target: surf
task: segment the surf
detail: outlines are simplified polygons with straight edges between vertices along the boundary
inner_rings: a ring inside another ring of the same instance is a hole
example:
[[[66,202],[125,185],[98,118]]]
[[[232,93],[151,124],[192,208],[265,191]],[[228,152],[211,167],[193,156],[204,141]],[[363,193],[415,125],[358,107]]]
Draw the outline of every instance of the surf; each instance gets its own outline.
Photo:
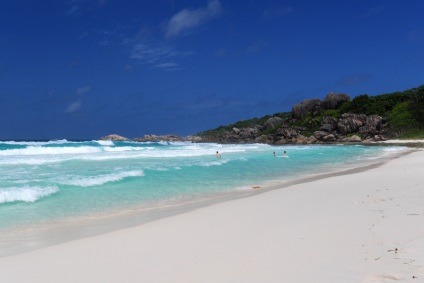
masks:
[[[100,141],[94,140],[84,141],[55,140],[51,141],[0,141],[0,229],[69,218],[112,210],[125,210],[131,207],[144,207],[189,202],[211,197],[248,191],[253,186],[264,183],[285,181],[322,171],[334,170],[347,163],[365,160],[376,160],[380,157],[404,149],[400,147],[393,148],[337,145],[325,146],[292,145],[288,146],[275,146],[263,144],[228,144],[173,142]],[[290,158],[274,158],[273,151],[281,156],[284,150]],[[216,150],[221,154],[221,158],[215,158]]]

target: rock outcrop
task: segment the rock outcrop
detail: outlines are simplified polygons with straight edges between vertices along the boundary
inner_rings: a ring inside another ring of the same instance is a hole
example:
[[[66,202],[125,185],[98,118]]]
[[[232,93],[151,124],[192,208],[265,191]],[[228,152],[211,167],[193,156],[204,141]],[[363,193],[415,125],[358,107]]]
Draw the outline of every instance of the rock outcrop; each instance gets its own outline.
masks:
[[[128,141],[129,139],[116,134],[110,134],[112,135],[105,136],[100,138],[100,140],[104,140],[121,141]]]
[[[382,122],[383,121],[382,117],[381,117],[377,115],[373,115],[366,117],[366,120],[365,125],[359,128],[359,132],[362,134],[368,135],[369,136],[373,136],[381,130]]]
[[[356,135],[352,135],[352,136],[345,138],[340,141],[350,143],[352,142],[356,142],[354,143],[360,142],[362,141],[360,137]]]
[[[182,137],[178,135],[168,134],[170,135],[157,135],[151,134],[149,135],[144,135],[144,137],[140,138],[136,138],[132,139],[133,141],[144,142],[148,142],[167,141],[186,141],[199,142],[202,140],[201,137],[196,136],[192,136]]]
[[[317,111],[324,109],[335,109],[340,106],[344,103],[350,101],[350,97],[346,94],[328,93],[322,102],[319,98],[303,100],[300,104],[295,104],[292,108],[291,114],[294,119],[300,119],[304,117],[304,116],[312,111]]]
[[[280,145],[285,144],[303,144],[326,143],[342,142],[351,143],[368,142],[384,140],[384,135],[383,118],[376,115],[367,116],[363,114],[345,113],[338,119],[329,116],[322,118],[319,130],[313,132],[309,137],[303,134],[311,129],[299,126],[288,126],[283,119],[276,117],[269,118],[262,127],[258,125],[244,128],[233,128],[232,131],[227,131],[216,136],[208,136],[202,138],[202,142],[235,143],[263,143]],[[275,129],[274,134],[262,134],[265,130]],[[315,106],[317,102],[310,104]]]
[[[263,128],[266,130],[270,129],[274,129],[277,125],[281,125],[283,123],[283,119],[279,117],[271,117],[264,123]]]
[[[291,112],[294,119],[299,119],[303,117],[308,113],[313,110],[318,110],[321,104],[321,100],[317,98],[314,99],[304,100],[299,104],[295,104],[292,108],[292,112]]]
[[[319,129],[325,130],[329,132],[335,131],[337,127],[337,119],[336,119],[332,117],[327,116],[325,117],[324,117],[321,123],[321,128]]]
[[[366,115],[362,114],[344,113],[338,121],[337,124],[337,131],[343,134],[355,133],[359,131],[359,128],[365,125],[367,119]]]
[[[334,93],[330,92],[332,93],[328,93],[326,97],[324,99],[321,104],[321,107],[324,109],[335,109],[343,104],[343,103],[348,102],[350,101],[350,97],[348,95],[344,94],[338,94]]]
[[[139,138],[129,139],[116,134],[112,134],[107,136],[100,138],[100,140],[124,141],[133,141],[144,142],[151,141],[149,142],[164,141],[182,141],[201,142],[202,138],[198,136],[189,136],[183,137],[176,135],[144,135],[144,137],[143,138]]]

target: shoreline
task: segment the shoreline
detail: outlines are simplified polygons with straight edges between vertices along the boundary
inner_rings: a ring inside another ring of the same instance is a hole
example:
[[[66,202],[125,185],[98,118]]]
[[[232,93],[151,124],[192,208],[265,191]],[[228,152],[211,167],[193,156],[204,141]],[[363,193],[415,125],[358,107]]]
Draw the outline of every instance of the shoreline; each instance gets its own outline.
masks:
[[[174,214],[163,215],[155,220],[98,234],[46,246],[38,249],[0,258],[0,281],[11,282],[51,282],[65,279],[69,282],[118,282],[248,282],[384,282],[388,280],[413,280],[417,277],[424,280],[424,228],[422,224],[424,213],[424,197],[421,189],[424,183],[420,178],[423,163],[424,151],[417,149],[393,156],[373,164],[318,176],[311,176],[302,182],[296,180],[283,186],[278,184],[265,190],[257,190],[248,197],[241,197],[191,208]]]
[[[232,191],[195,200],[169,204],[162,206],[155,205],[146,207],[134,207],[126,210],[108,211],[93,215],[77,217],[17,228],[0,230],[0,258],[33,251],[55,245],[63,244],[68,242],[96,236],[120,230],[134,227],[173,216],[190,212],[199,209],[221,203],[254,196],[275,190],[284,189],[293,186],[312,182],[328,178],[359,173],[378,167],[388,162],[418,150],[412,148],[398,153],[391,153],[381,156],[376,159],[358,160],[344,164],[340,167],[331,167],[329,173],[319,169],[308,175],[288,180],[276,180],[266,183],[252,184],[249,190]]]

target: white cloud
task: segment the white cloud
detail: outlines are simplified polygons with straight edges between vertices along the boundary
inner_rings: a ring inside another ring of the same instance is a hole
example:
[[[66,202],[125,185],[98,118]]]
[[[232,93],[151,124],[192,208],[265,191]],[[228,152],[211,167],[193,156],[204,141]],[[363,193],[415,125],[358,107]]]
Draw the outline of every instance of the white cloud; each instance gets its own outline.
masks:
[[[79,100],[77,101],[76,101],[70,104],[65,111],[65,113],[72,113],[77,111],[81,108],[82,104],[82,102],[83,101]]]
[[[173,62],[167,62],[165,63],[157,64],[156,67],[161,69],[170,71],[172,70],[176,70],[180,69],[180,66],[177,64]]]
[[[168,22],[166,26],[165,35],[166,38],[170,38],[175,37],[179,35],[186,30],[193,28],[202,24],[217,16],[219,16],[222,12],[222,6],[219,0],[210,0],[206,7],[193,10],[185,9],[182,10],[173,16]]]
[[[181,52],[174,49],[168,46],[162,45],[156,45],[156,46],[140,43],[133,46],[131,53],[130,58],[135,59],[139,61],[143,64],[150,65],[154,67],[166,70],[173,70],[180,69],[178,64],[174,62],[174,59],[188,56],[194,54],[191,52]]]
[[[91,0],[69,0],[68,3],[68,4],[70,7],[67,12],[69,15],[74,16],[79,16],[88,8],[86,7],[95,1]],[[103,6],[107,4],[107,0],[98,0],[96,1],[98,5],[99,6]]]
[[[83,87],[77,88],[76,93],[76,95],[82,95],[90,91],[91,89],[91,87],[89,86],[85,86]]]
[[[172,49],[168,47],[160,46],[155,47],[140,43],[133,46],[133,49],[131,53],[131,58],[140,60],[146,63],[153,64],[157,63],[157,62],[167,58],[171,58],[177,55],[176,54]]]

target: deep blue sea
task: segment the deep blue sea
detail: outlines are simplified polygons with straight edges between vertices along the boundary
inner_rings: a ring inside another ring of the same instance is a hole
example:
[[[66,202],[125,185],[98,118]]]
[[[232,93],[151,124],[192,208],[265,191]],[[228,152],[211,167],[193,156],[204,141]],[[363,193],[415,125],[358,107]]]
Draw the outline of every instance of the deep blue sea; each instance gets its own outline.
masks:
[[[0,142],[0,230],[69,219],[117,211],[182,204],[229,194],[251,190],[266,183],[281,182],[340,168],[348,163],[374,160],[391,153],[406,149],[402,147],[328,145],[273,146],[260,144],[226,145],[206,143],[174,142],[146,142],[80,141],[54,140],[56,141],[36,142],[8,141]],[[215,156],[216,150],[221,154],[221,159]],[[288,158],[282,156],[283,151],[287,151]]]

